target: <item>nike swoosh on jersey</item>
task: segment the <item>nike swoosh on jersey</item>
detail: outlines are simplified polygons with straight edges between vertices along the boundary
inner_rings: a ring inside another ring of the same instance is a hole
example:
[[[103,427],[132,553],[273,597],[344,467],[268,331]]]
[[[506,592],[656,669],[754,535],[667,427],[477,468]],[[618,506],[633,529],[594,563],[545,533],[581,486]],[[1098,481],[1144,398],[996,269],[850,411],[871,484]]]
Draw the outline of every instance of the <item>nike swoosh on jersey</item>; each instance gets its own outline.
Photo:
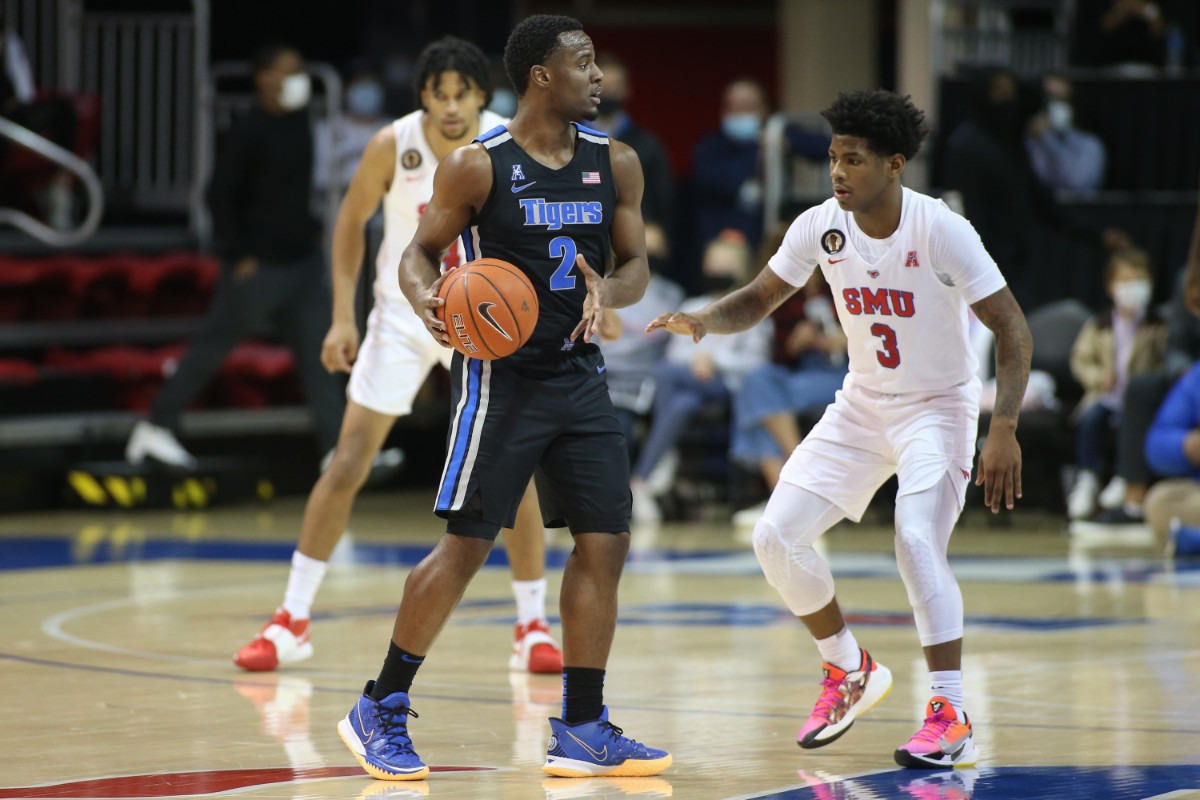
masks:
[[[840,263],[843,261],[847,260],[846,256],[845,258],[837,259],[830,259],[829,261],[830,265]]]
[[[514,184],[510,188],[512,193],[518,193],[531,186],[535,184],[538,181],[533,181],[519,186]]]
[[[477,307],[477,312],[481,318],[509,341],[513,341],[513,339],[494,319],[491,314],[491,308],[497,304],[490,302],[480,302]]]

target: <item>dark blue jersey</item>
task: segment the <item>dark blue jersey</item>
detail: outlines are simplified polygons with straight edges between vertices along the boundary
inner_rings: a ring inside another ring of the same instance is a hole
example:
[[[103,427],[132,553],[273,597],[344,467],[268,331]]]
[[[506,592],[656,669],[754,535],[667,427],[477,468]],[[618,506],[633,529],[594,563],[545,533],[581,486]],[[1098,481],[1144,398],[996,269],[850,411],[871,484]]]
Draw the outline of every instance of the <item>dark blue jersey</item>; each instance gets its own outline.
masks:
[[[610,232],[616,205],[616,187],[612,172],[608,136],[572,122],[576,137],[575,153],[568,164],[555,170],[534,160],[513,139],[507,128],[501,125],[475,139],[486,147],[493,166],[493,185],[488,198],[462,236],[468,261],[489,256],[515,264],[528,275],[538,294],[540,318],[524,351],[569,350],[569,337],[582,318],[583,303],[587,294],[586,283],[575,264],[577,254],[582,254],[593,269],[602,275],[608,273],[612,259]]]

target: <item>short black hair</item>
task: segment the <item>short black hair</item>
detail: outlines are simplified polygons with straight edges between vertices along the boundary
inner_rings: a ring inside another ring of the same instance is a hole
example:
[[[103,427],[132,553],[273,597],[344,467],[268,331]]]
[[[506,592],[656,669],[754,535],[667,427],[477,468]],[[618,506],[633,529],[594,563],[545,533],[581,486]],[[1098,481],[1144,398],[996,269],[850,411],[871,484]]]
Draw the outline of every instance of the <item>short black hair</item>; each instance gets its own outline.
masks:
[[[832,104],[820,113],[829,123],[834,134],[865,138],[871,150],[884,157],[899,153],[911,160],[919,151],[922,143],[930,131],[924,120],[924,112],[914,106],[909,95],[901,96],[891,91],[875,89],[840,92]]]
[[[252,72],[255,76],[271,69],[282,55],[286,53],[293,53],[302,58],[298,49],[294,46],[285,42],[276,41],[261,45],[255,52],[251,60]]]
[[[485,96],[484,106],[491,102],[492,88],[490,65],[486,56],[476,45],[455,36],[444,36],[425,47],[418,56],[414,68],[414,86],[415,96],[419,102],[421,92],[430,78],[437,80],[442,73],[449,71],[457,72],[465,80],[471,81],[481,89]]]
[[[534,65],[545,63],[549,57],[561,44],[559,38],[563,33],[583,30],[582,23],[571,17],[545,14],[530,16],[518,24],[511,33],[506,43],[503,58],[506,73],[518,97],[523,96],[528,88],[529,74]]]

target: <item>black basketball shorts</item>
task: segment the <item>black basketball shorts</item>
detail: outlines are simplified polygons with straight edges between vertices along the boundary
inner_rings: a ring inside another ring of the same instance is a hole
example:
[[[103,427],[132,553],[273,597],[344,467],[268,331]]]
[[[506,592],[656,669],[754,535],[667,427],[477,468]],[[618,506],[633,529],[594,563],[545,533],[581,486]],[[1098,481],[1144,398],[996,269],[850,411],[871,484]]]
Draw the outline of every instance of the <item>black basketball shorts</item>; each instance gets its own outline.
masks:
[[[608,393],[604,362],[598,348],[582,345],[567,353],[529,354],[522,351],[508,358],[485,362],[455,354],[451,364],[452,410],[446,461],[435,504],[435,514],[446,519],[449,533],[494,540],[502,527],[512,527],[521,498],[534,473],[545,526],[568,527],[573,534],[589,532],[621,533],[630,531],[631,501],[626,445]]]

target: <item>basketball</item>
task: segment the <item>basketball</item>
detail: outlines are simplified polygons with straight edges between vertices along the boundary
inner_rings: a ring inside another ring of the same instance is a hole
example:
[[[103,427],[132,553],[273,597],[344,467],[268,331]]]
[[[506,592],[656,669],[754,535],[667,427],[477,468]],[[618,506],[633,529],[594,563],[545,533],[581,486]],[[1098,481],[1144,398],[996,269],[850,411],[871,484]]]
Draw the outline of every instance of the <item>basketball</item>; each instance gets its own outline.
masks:
[[[510,355],[526,343],[532,334],[538,318],[539,309],[536,291],[527,276],[513,264],[495,258],[480,258],[452,271],[441,286],[439,294],[446,304],[440,308],[440,318],[445,322],[452,347],[465,356],[482,360],[493,360]]]

